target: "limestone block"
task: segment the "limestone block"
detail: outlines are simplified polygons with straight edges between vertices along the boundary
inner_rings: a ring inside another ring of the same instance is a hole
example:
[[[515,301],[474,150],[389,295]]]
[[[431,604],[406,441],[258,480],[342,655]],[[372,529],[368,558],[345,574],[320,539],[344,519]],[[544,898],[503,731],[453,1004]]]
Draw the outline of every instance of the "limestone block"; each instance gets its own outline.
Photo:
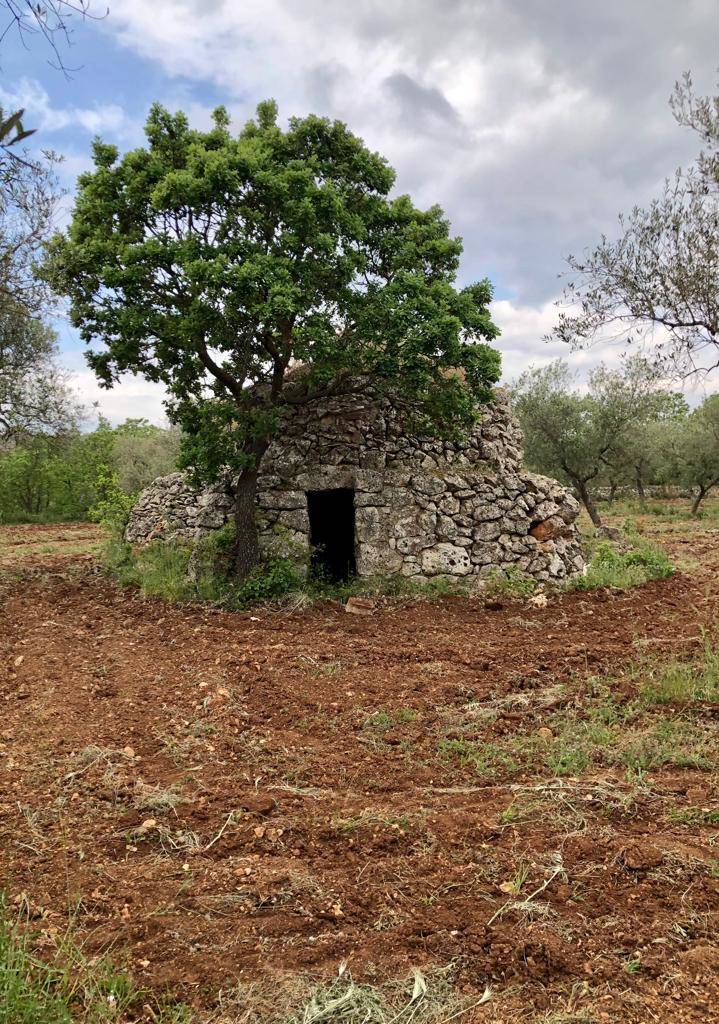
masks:
[[[497,543],[485,542],[477,542],[472,545],[471,552],[472,561],[479,565],[485,565],[496,564],[501,557],[500,549],[498,547]]]
[[[501,531],[500,525],[498,521],[490,521],[488,522],[481,522],[474,527],[472,534],[474,540],[483,542],[495,540],[499,538]]]
[[[431,548],[425,550],[422,554],[421,563],[422,571],[428,575],[468,575],[472,570],[471,560],[467,549],[448,543],[440,543]]]
[[[411,489],[422,495],[435,496],[443,493],[445,489],[444,481],[437,475],[422,474],[414,476],[410,482]]]
[[[358,542],[368,544],[377,544],[381,541],[387,543],[391,524],[389,516],[389,510],[370,506],[355,509],[355,525]]]
[[[402,569],[404,562],[403,556],[400,552],[392,550],[383,544],[377,545],[359,542],[356,549],[356,567],[358,575],[365,576],[398,571]]]
[[[258,505],[262,508],[267,508],[281,510],[293,510],[306,508],[307,504],[306,495],[304,491],[274,489],[261,491],[258,497]]]
[[[458,514],[460,511],[461,505],[459,500],[452,495],[446,495],[439,500],[438,505],[439,509],[444,515],[451,516]]]
[[[436,534],[421,534],[410,537],[402,537],[396,540],[395,545],[397,551],[404,555],[416,555],[425,549],[432,546],[436,541]]]
[[[278,513],[276,522],[287,529],[306,533],[309,532],[309,517],[306,509],[299,509],[295,510],[283,510]]]

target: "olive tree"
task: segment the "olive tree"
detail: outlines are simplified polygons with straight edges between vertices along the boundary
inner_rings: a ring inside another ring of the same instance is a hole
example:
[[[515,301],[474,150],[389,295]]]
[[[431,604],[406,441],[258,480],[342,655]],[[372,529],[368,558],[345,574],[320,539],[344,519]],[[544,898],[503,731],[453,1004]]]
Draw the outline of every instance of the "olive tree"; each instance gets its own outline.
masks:
[[[66,431],[76,424],[82,412],[67,382],[66,376],[56,365],[54,360],[56,345],[54,332],[40,321],[32,319],[11,303],[0,303],[0,443],[6,446],[25,436],[37,433],[57,433]]]
[[[713,487],[719,484],[719,395],[711,395],[685,418],[676,423],[668,441],[673,460],[673,475],[677,481],[693,490],[692,513],[697,514],[703,501]]]
[[[645,485],[659,481],[666,482],[667,475],[675,471],[668,468],[668,440],[672,435],[671,427],[685,417],[688,411],[687,403],[681,394],[660,389],[643,395],[636,409],[637,414],[620,434],[607,457],[604,475],[610,484],[610,489],[620,484],[625,484],[634,488],[641,504],[645,501]]]
[[[620,218],[617,238],[602,237],[597,247],[582,256],[568,256],[570,279],[563,299],[571,307],[560,314],[554,336],[577,348],[607,334],[633,342],[649,341],[660,359],[687,375],[719,364],[719,98],[696,97],[688,74],[676,87],[671,105],[678,122],[698,131],[704,145],[695,164],[667,181],[661,194],[646,208],[635,207],[629,214]]]
[[[258,467],[286,411],[300,407],[310,412],[318,398],[349,393],[363,380],[393,399],[419,429],[458,431],[467,427],[499,376],[499,355],[486,343],[499,334],[487,311],[492,289],[486,280],[459,289],[454,285],[462,248],[438,206],[419,211],[406,195],[391,197],[395,172],[342,124],[314,116],[291,119],[287,130],[278,125],[276,104],[260,103],[256,117],[234,136],[225,110],[219,108],[210,131],[192,130],[185,115],[153,106],[146,127],[147,145],[120,157],[116,148],[98,141],[94,146],[94,171],[81,175],[71,225],[50,247],[44,275],[69,300],[71,320],[91,347],[89,361],[103,385],[110,387],[128,370],[168,387],[168,417],[183,429],[183,461],[198,482],[226,478],[234,494],[237,535],[234,570],[241,577],[254,568],[259,556],[255,504]]]
[[[113,462],[117,475],[118,486],[126,495],[136,495],[158,477],[171,473],[176,470],[181,440],[180,432],[175,428],[165,429],[153,425],[144,420],[131,419],[114,429],[114,441]]]
[[[556,476],[573,486],[595,526],[599,528],[603,525],[591,491],[597,482],[606,477],[620,479],[626,471],[627,463],[631,463],[636,474],[641,469],[640,432],[644,425],[656,418],[667,401],[666,395],[658,391],[658,379],[656,369],[643,358],[627,359],[619,369],[610,369],[600,364],[590,375],[587,389],[583,392],[577,386],[576,376],[565,361],[558,360],[543,367],[531,369],[521,376],[513,389],[515,406],[524,434],[525,456],[531,468]]]

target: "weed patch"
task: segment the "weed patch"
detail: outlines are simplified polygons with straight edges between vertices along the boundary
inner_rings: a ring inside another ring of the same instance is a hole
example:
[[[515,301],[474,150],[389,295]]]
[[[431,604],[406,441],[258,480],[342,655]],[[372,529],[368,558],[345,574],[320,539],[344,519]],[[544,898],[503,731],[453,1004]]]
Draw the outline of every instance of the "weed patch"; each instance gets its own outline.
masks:
[[[698,701],[716,701],[719,697],[719,653],[716,642],[707,637],[704,642],[701,658],[692,660],[673,658],[641,662],[630,671],[630,676],[639,686],[639,700],[646,705],[658,704],[687,703]]]
[[[108,958],[86,958],[69,933],[59,936],[52,961],[41,958],[35,953],[26,907],[12,912],[4,897],[0,897],[0,1024],[97,1024],[125,1019],[125,1014],[133,1007],[148,1003],[148,996],[136,988],[128,974],[114,965]],[[185,1007],[176,1004],[172,1006],[152,1005],[153,1020],[161,1024],[179,1024],[190,1019]]]
[[[178,541],[155,541],[136,549],[123,540],[121,534],[115,531],[100,552],[105,567],[122,585],[138,587],[144,594],[174,602],[203,601],[217,604],[232,610],[241,610],[290,598],[306,603],[328,600],[346,601],[353,596],[416,600],[436,600],[448,596],[468,596],[470,589],[467,582],[447,577],[438,577],[421,584],[397,573],[379,574],[369,577],[354,577],[342,583],[330,582],[317,575],[307,575],[302,564],[290,558],[278,558],[258,567],[241,583],[235,583],[226,575],[228,536],[227,530],[219,530],[195,549]]]
[[[479,743],[463,739],[444,739],[439,740],[438,752],[441,757],[458,761],[463,766],[470,765],[478,775],[494,775],[500,770],[512,773],[520,770],[521,764],[511,751],[495,743]]]
[[[675,808],[671,809],[668,815],[668,819],[673,822],[690,826],[695,827],[703,825],[715,826],[719,825],[719,808],[710,809],[692,806],[684,808]]]
[[[666,553],[660,548],[645,541],[641,541],[628,552],[618,552],[607,542],[599,543],[587,565],[585,574],[574,579],[568,585],[568,589],[587,590],[606,587],[622,590],[645,583],[654,579],[665,579],[671,577],[675,571]]]
[[[492,996],[488,988],[480,998],[468,999],[454,995],[448,982],[441,977],[431,978],[416,969],[408,982],[385,985],[381,987],[355,983],[342,964],[339,977],[330,985],[317,988],[299,1010],[286,1018],[287,1024],[388,1024],[404,1020],[426,1024],[439,1024],[459,1017],[466,1011],[489,1001]]]
[[[520,598],[531,597],[535,592],[539,584],[535,578],[526,575],[516,566],[511,566],[505,570],[493,570],[488,576],[485,583],[485,593],[490,596],[500,596]]]

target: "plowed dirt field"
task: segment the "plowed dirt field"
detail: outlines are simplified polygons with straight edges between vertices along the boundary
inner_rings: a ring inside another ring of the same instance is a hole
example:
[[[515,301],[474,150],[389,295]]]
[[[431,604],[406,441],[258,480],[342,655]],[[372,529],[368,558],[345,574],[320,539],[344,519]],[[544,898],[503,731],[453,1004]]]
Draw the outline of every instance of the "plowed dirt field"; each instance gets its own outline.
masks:
[[[449,967],[456,993],[492,997],[457,1017],[461,1021],[709,1022],[719,1017],[719,705],[710,700],[650,699],[645,694],[661,658],[699,658],[715,627],[719,594],[717,530],[644,517],[644,531],[657,534],[683,567],[674,578],[621,592],[600,591],[552,596],[545,608],[514,600],[459,599],[382,605],[370,616],[353,616],[331,602],[300,612],[264,609],[242,614],[146,599],[105,577],[91,552],[98,532],[87,524],[0,529],[0,868],[9,901],[25,901],[47,948],[69,921],[89,956],[113,949],[140,985],[184,999],[200,1021],[271,1020],[297,979],[325,982],[344,960],[356,980],[374,983]]]

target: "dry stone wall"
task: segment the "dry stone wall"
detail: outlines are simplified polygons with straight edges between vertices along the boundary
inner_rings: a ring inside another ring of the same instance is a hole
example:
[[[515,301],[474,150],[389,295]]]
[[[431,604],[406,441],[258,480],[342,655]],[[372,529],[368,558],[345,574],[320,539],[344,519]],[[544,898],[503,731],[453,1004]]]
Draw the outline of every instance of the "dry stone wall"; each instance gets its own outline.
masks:
[[[318,403],[309,415],[289,417],[262,462],[257,501],[263,548],[269,554],[308,554],[310,530],[306,492],[347,487],[354,491],[356,568],[360,576],[394,571],[421,580],[440,575],[484,577],[511,567],[543,581],[563,579],[582,571],[583,563],[575,525],[579,505],[569,492],[554,480],[522,471],[522,434],[503,393],[499,391],[493,404],[484,408],[481,420],[463,442],[407,436],[397,411],[388,403],[367,395]],[[220,486],[196,492],[179,473],[156,480],[139,498],[125,533],[131,543],[170,537],[195,542],[223,525],[231,513],[232,500],[228,488]]]

